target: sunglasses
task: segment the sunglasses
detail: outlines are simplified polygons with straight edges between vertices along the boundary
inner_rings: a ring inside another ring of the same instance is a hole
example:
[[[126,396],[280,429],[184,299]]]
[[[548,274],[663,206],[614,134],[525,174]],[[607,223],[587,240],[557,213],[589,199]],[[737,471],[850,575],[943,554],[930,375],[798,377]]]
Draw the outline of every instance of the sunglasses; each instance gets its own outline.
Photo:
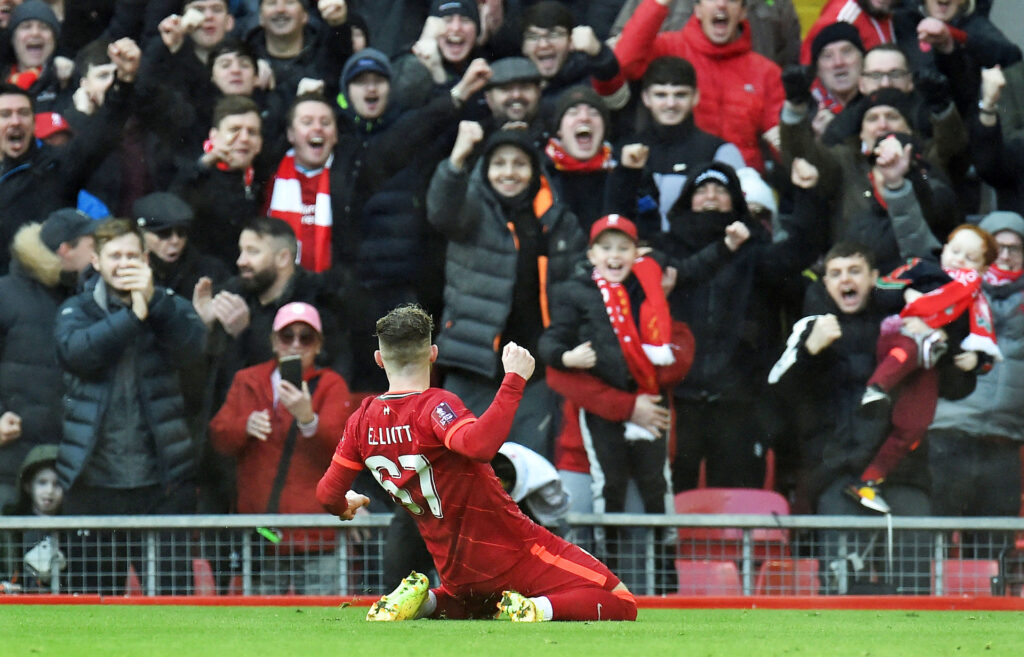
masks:
[[[173,227],[154,231],[152,231],[157,238],[163,240],[170,239],[172,235],[176,235],[180,238],[187,238],[189,233],[188,228],[182,227]]]
[[[306,347],[312,346],[319,338],[318,334],[314,331],[303,329],[294,329],[290,327],[286,327],[277,333],[277,337],[280,342],[285,345],[292,345],[297,338],[301,346]]]

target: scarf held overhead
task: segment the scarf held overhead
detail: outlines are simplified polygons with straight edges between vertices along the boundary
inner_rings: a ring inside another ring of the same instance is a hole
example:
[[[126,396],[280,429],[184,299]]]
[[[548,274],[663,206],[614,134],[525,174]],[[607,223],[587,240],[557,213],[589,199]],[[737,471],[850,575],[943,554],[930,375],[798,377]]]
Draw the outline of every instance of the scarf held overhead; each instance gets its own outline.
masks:
[[[333,221],[330,192],[330,168],[333,158],[329,159],[325,166],[316,172],[307,175],[296,168],[294,149],[290,149],[282,160],[272,182],[267,212],[268,216],[279,218],[287,222],[294,230],[298,244],[298,263],[308,271],[319,272],[328,270],[331,266]]]

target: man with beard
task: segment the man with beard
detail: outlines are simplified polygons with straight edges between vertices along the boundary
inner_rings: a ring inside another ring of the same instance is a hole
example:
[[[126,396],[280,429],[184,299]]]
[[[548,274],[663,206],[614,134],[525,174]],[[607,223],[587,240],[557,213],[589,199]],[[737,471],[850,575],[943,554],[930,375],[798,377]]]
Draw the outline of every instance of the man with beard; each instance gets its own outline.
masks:
[[[781,337],[776,329],[781,301],[779,291],[799,278],[799,272],[812,263],[817,252],[811,241],[821,232],[821,199],[801,188],[796,193],[793,223],[784,241],[772,243],[764,227],[751,218],[736,172],[726,164],[715,162],[694,169],[679,198],[668,214],[670,228],[661,241],[670,266],[683,267],[684,259],[721,240],[726,227],[738,220],[746,224],[751,235],[727,263],[702,278],[675,287],[669,295],[672,318],[688,322],[698,346],[691,369],[685,379],[673,390],[677,425],[677,449],[673,467],[673,485],[676,492],[696,487],[701,459],[705,460],[708,487],[761,487],[764,481],[764,453],[771,445],[778,412],[766,386],[771,355],[781,350]],[[797,186],[806,185],[803,165],[794,163],[794,181]]]
[[[545,128],[538,115],[541,92],[541,75],[534,64],[528,59],[523,57],[510,57],[498,60],[490,66],[490,77],[485,88],[484,95],[487,105],[490,110],[492,126],[487,126],[489,133],[510,124],[524,124],[539,145],[543,143]]]
[[[228,348],[232,368],[228,375],[227,381],[238,369],[266,361],[272,357],[271,345],[266,338],[272,331],[273,318],[280,307],[290,302],[301,301],[319,308],[323,326],[324,347],[320,359],[345,376],[350,371],[351,359],[349,336],[358,313],[353,294],[354,286],[351,281],[339,277],[314,274],[296,266],[297,243],[294,231],[284,220],[270,217],[255,217],[244,227],[239,238],[238,275],[226,283],[224,289],[214,295],[212,280],[203,277],[196,286],[193,302],[200,316],[209,327],[218,323],[235,342]]]
[[[852,24],[856,28],[865,51],[881,43],[894,43],[896,39],[892,20],[893,8],[898,4],[897,0],[830,0],[822,9],[818,18],[805,35],[801,50],[800,61],[803,65],[813,64],[812,49],[816,36],[827,26],[840,21]]]

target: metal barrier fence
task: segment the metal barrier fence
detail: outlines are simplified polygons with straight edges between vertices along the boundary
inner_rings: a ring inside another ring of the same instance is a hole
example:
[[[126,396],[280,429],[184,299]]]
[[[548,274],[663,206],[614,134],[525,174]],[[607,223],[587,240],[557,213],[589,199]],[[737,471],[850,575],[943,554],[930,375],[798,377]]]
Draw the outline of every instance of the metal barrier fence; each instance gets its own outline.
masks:
[[[569,514],[566,536],[604,560],[636,594],[729,595],[813,595],[864,594],[1020,596],[1024,593],[1024,552],[1017,549],[1017,535],[1024,536],[1024,518],[940,518],[824,516]],[[0,517],[0,575],[6,592],[98,593],[110,595],[378,595],[391,589],[396,582],[385,581],[386,538],[390,515],[364,515],[345,525],[329,515]]]

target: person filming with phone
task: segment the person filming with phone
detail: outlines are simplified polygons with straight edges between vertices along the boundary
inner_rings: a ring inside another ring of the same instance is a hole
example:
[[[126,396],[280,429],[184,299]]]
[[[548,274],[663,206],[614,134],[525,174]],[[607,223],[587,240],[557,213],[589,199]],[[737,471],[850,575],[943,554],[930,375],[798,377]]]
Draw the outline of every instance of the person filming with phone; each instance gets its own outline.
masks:
[[[311,493],[329,464],[352,408],[347,382],[330,368],[318,368],[314,362],[323,345],[322,323],[318,310],[308,303],[294,302],[281,306],[274,319],[270,336],[274,359],[239,371],[234,378],[224,403],[210,423],[210,439],[215,450],[237,459],[236,510],[240,513],[319,513],[321,508]],[[258,545],[262,552],[257,588],[260,594],[284,594],[292,588],[299,594],[328,594],[336,592],[338,567],[333,530],[264,530]]]

